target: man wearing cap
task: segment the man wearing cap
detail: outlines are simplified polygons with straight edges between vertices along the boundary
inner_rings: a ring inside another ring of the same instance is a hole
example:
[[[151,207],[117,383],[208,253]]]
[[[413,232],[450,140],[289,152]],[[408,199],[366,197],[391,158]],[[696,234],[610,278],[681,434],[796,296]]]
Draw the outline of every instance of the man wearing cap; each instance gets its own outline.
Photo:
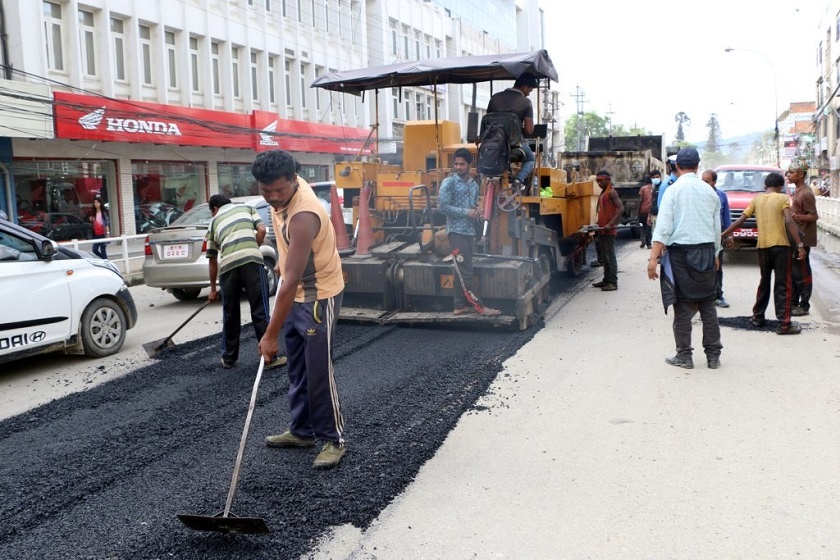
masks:
[[[596,238],[597,249],[604,268],[603,281],[593,283],[593,286],[599,288],[603,291],[617,291],[617,261],[615,247],[616,231],[615,227],[622,217],[624,210],[623,204],[611,181],[611,174],[605,170],[596,173],[596,181],[602,190],[597,203],[597,224],[599,228]]]
[[[523,137],[521,146],[524,156],[520,170],[515,179],[520,185],[524,185],[535,166],[535,156],[526,138],[533,135],[534,129],[533,107],[528,97],[532,90],[540,85],[538,79],[530,73],[524,73],[516,79],[513,87],[494,94],[490,99],[487,109],[488,113],[508,112],[516,114],[522,123]]]
[[[676,356],[664,360],[670,365],[687,369],[693,369],[691,338],[691,321],[695,313],[699,311],[703,327],[702,341],[709,369],[719,368],[722,347],[715,303],[717,256],[721,248],[720,200],[717,194],[696,175],[700,159],[696,148],[681,148],[675,160],[677,179],[668,189],[662,199],[652,240],[653,244],[647,269],[649,278],[653,280],[659,278],[656,267],[659,260],[668,249],[663,259],[663,275],[667,271],[673,281],[674,295],[674,308],[673,329],[676,346]]]
[[[793,283],[791,316],[803,316],[809,314],[810,304],[810,299],[812,292],[812,275],[809,255],[811,247],[817,246],[817,228],[816,223],[819,218],[816,206],[816,199],[812,190],[805,184],[805,177],[808,171],[808,164],[800,158],[794,158],[788,168],[787,181],[795,186],[794,194],[791,198],[791,215],[799,231],[805,252],[804,258],[794,261],[791,270]]]

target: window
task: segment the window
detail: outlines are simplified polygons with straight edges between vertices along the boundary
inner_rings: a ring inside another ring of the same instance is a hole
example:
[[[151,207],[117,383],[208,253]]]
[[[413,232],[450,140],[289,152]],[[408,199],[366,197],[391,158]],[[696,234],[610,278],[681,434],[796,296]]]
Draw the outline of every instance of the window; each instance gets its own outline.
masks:
[[[310,0],[311,25],[314,29],[316,26],[316,17],[315,0]]]
[[[213,92],[216,96],[221,94],[220,73],[220,46],[218,42],[212,40],[211,45],[211,65],[213,88]]]
[[[435,48],[436,52],[435,56],[438,58],[442,57],[441,52],[441,41],[439,40],[435,40]]]
[[[111,18],[111,31],[113,40],[114,54],[114,77],[118,80],[126,80],[125,69],[125,61],[124,46],[125,42],[124,29],[124,22],[116,18]]]
[[[287,59],[284,62],[284,90],[286,101],[286,107],[292,107],[291,84],[291,61]]]
[[[421,36],[419,32],[415,31],[414,37],[415,49],[415,59],[417,60],[421,59]]]
[[[404,118],[406,121],[410,120],[410,116],[411,102],[409,99],[410,94],[405,94],[403,98],[404,100]]]
[[[276,70],[276,57],[272,56],[268,56],[268,79],[269,99],[270,103],[275,104],[276,102],[275,82]]]
[[[390,23],[391,28],[391,32],[392,54],[397,57],[398,54],[398,36],[397,25],[395,20],[391,20]]]
[[[60,5],[49,2],[43,2],[44,18],[44,36],[46,40],[46,52],[47,66],[50,70],[59,71],[64,71],[61,28],[62,26],[62,14]]]
[[[307,106],[307,96],[306,77],[308,68],[308,64],[302,63],[300,65],[300,75],[301,101],[301,107],[305,109]]]
[[[393,117],[395,119],[399,119],[399,94],[397,88],[392,88]]]
[[[232,47],[231,52],[231,64],[232,70],[233,90],[233,94],[236,99],[240,98],[240,85],[239,62],[239,47]]]
[[[141,54],[142,73],[144,85],[153,85],[151,66],[151,54],[152,50],[151,39],[151,30],[149,26],[139,25],[139,39]]]
[[[325,29],[328,33],[330,29],[329,8],[329,0],[324,0],[324,13]]]
[[[409,49],[409,31],[407,26],[402,26],[403,51],[403,57],[405,61],[410,60]]]
[[[191,84],[193,92],[200,93],[201,89],[200,87],[199,64],[199,40],[195,37],[190,37],[189,40],[190,55],[191,75]]]
[[[168,81],[168,87],[173,89],[177,88],[177,68],[176,45],[175,33],[170,31],[165,31],[165,38],[167,57]]]
[[[321,87],[315,90],[316,111],[321,111]],[[317,80],[323,73],[323,68],[316,66],[315,69],[315,79]]]
[[[259,100],[258,80],[258,55],[255,51],[251,51],[250,56],[250,68],[251,84],[252,100],[257,101]]]
[[[83,10],[79,10],[78,15],[79,25],[82,71],[85,75],[92,77],[96,77],[95,44],[94,13]]]
[[[297,18],[298,22],[302,22],[302,9],[301,0],[296,0]]]
[[[839,11],[836,17],[836,25],[835,40],[840,40],[840,13]]]
[[[271,9],[271,0],[265,0],[265,9],[266,11],[270,11]]]

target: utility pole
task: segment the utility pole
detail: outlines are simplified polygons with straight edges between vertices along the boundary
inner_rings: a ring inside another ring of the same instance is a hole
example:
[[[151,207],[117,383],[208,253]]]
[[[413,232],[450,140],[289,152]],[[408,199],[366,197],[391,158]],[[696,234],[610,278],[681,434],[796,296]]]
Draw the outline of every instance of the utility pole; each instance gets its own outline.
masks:
[[[607,113],[609,122],[609,135],[612,136],[613,134],[613,124],[612,117],[615,113],[612,109],[611,103],[610,102]]]
[[[584,112],[583,108],[585,101],[585,92],[581,90],[580,86],[576,85],[576,94],[572,94],[576,101],[577,125],[577,151],[584,151]]]

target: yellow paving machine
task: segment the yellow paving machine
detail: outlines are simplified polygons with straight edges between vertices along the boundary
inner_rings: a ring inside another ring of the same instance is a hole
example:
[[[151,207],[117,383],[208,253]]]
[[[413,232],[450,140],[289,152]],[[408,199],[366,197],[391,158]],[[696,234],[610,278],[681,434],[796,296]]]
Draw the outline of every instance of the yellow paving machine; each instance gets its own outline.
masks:
[[[599,189],[592,178],[576,178],[567,171],[541,165],[541,138],[532,139],[538,163],[526,187],[508,181],[518,162],[498,176],[479,176],[483,222],[477,226],[474,278],[475,290],[486,304],[503,312],[492,318],[475,315],[452,315],[454,290],[461,289],[445,244],[445,217],[437,211],[438,188],[452,169],[453,154],[457,148],[467,148],[476,156],[477,145],[466,140],[457,122],[436,119],[431,120],[411,121],[404,123],[402,164],[386,164],[377,156],[338,163],[335,170],[336,187],[343,189],[345,205],[354,209],[354,234],[351,247],[341,252],[346,287],[340,319],[389,323],[483,323],[524,329],[538,320],[550,301],[551,276],[560,273],[580,274],[585,264],[585,250],[591,239]],[[546,51],[437,59],[330,73],[317,79],[312,86],[356,95],[374,89],[377,98],[380,89],[429,85],[436,93],[439,85],[515,79],[526,71],[546,83],[557,80],[557,73]],[[534,112],[539,115],[539,93]]]

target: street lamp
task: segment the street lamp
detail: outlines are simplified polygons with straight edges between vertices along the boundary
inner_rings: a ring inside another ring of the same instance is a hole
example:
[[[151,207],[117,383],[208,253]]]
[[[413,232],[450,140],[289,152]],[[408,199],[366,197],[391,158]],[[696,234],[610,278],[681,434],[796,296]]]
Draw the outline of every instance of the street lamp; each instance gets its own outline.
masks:
[[[747,48],[736,48],[728,47],[724,49],[727,53],[735,51],[742,51],[752,53],[764,59],[770,67],[773,78],[774,92],[774,139],[776,158],[776,166],[781,168],[780,161],[780,154],[779,141],[780,135],[778,117],[779,114],[778,107],[777,77],[774,65],[770,58],[763,53],[759,51]]]

